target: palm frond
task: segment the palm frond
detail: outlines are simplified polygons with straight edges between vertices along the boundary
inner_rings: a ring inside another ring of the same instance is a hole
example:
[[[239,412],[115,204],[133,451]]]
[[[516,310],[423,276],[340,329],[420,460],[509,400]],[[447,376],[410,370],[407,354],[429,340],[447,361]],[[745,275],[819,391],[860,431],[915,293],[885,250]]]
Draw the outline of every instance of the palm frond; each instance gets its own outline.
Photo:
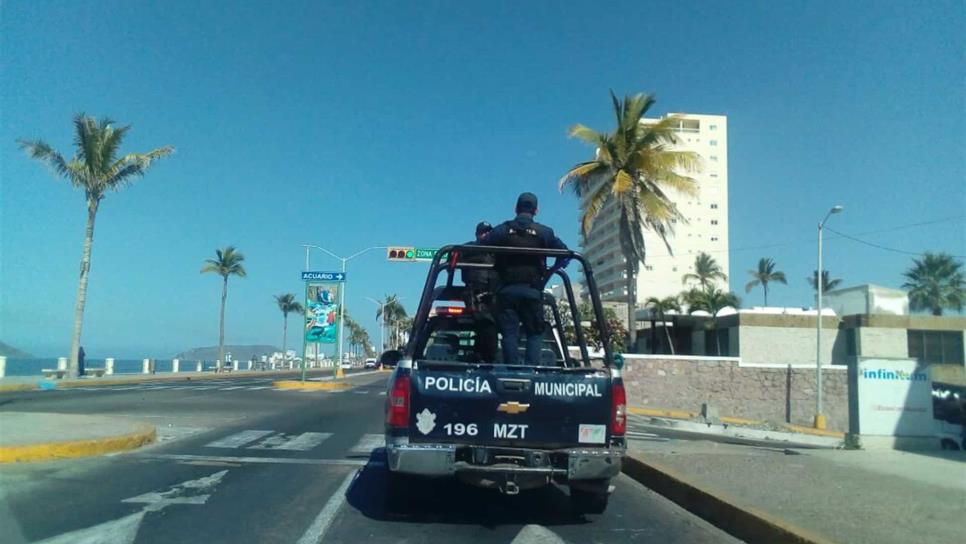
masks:
[[[585,238],[589,234],[596,218],[602,208],[610,195],[610,187],[606,184],[601,184],[590,198],[582,211],[581,222],[582,233]]]

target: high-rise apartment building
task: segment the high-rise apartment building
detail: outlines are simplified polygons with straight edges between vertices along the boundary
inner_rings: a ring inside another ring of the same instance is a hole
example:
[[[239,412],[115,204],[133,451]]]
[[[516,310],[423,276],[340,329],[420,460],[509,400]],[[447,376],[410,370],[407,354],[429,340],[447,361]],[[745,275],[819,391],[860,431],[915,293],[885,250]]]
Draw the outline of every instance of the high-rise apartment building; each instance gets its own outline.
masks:
[[[678,294],[684,289],[681,276],[693,271],[695,256],[702,251],[714,257],[725,273],[729,273],[728,208],[728,157],[727,116],[693,114],[668,114],[679,119],[676,130],[680,141],[676,148],[695,152],[701,157],[702,169],[688,174],[697,180],[698,194],[693,196],[682,195],[673,191],[668,192],[687,221],[673,222],[674,233],[667,235],[673,255],[655,232],[645,229],[643,233],[647,250],[646,260],[637,277],[637,302],[639,308],[649,296],[664,297]],[[613,303],[626,303],[625,263],[620,250],[618,224],[619,216],[612,200],[602,210],[586,239],[582,239],[582,250],[592,265],[603,301]],[[658,119],[643,119],[645,123],[657,123]],[[727,282],[721,282],[720,288],[727,290]]]

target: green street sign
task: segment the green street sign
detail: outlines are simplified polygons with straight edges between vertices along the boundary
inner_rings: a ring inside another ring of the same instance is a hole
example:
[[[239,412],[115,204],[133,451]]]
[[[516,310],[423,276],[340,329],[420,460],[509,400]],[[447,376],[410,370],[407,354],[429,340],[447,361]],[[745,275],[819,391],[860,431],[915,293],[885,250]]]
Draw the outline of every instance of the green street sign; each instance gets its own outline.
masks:
[[[432,260],[439,249],[433,248],[415,248],[415,259],[420,260]]]

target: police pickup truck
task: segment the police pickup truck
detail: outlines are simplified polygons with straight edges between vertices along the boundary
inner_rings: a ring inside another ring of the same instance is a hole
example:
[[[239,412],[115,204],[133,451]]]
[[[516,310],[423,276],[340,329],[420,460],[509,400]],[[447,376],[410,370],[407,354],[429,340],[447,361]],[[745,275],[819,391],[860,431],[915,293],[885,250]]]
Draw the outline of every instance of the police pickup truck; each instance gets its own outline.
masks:
[[[626,409],[623,382],[607,343],[608,333],[590,264],[578,253],[562,250],[475,246],[444,246],[433,259],[406,349],[387,353],[385,358],[397,361],[387,391],[385,435],[388,469],[387,500],[401,500],[414,479],[430,477],[455,477],[468,484],[495,489],[508,495],[554,483],[568,486],[572,504],[583,513],[600,513],[605,510],[612,487],[609,480],[618,475],[625,450]],[[546,277],[558,276],[565,291],[580,354],[578,359],[571,357],[565,344],[559,308],[550,293],[544,293],[546,328],[539,366],[503,364],[501,354],[483,356],[475,343],[485,308],[478,308],[464,286],[453,281],[456,270],[493,266],[488,264],[462,262],[459,258],[473,252],[538,254],[545,257],[564,257],[580,262],[604,346],[603,365],[592,366],[580,323],[591,317],[578,315],[570,279],[563,270],[550,270]]]

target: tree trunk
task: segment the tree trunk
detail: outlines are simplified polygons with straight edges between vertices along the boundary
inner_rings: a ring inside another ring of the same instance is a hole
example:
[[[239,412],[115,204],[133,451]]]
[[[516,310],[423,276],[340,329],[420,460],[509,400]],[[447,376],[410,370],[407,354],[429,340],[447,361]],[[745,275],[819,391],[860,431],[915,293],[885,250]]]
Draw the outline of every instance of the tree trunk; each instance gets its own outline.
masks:
[[[767,300],[768,290],[767,283],[763,283],[764,301],[764,306],[767,307]]]
[[[228,279],[225,275],[223,282],[223,290],[221,299],[220,316],[219,341],[219,358],[217,364],[217,372],[221,372],[224,362],[224,321],[227,292],[227,285]]]
[[[80,267],[79,282],[75,307],[74,324],[69,357],[68,377],[77,377],[80,345],[84,311],[86,303],[87,290],[91,258],[94,229],[97,210],[100,201],[88,199],[88,216],[86,226],[84,243]]]
[[[634,256],[625,256],[627,261],[625,270],[627,274],[626,282],[627,290],[627,306],[628,328],[628,343],[625,350],[630,353],[636,353],[636,342],[637,338],[636,321],[636,279],[634,273]]]
[[[287,345],[287,320],[288,312],[282,314],[284,315],[283,323],[283,342],[282,346],[283,362],[286,358],[287,350],[286,352]]]
[[[662,314],[661,318],[663,323],[666,334],[671,355],[674,355],[675,353],[673,342],[668,325],[668,323],[665,316]]]

